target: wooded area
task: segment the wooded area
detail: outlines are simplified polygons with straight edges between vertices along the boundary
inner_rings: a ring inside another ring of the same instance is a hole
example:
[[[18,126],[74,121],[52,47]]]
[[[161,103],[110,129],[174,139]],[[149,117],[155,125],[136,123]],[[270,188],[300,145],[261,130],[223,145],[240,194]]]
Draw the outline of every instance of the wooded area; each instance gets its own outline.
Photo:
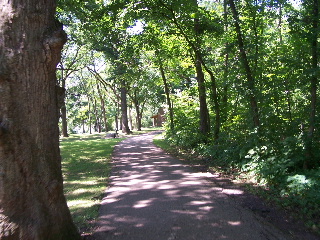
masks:
[[[62,181],[58,146],[57,109],[60,108],[61,134],[66,137],[73,132],[106,132],[121,129],[123,133],[129,134],[133,128],[140,130],[144,126],[152,126],[152,117],[163,106],[166,113],[166,139],[173,145],[196,152],[210,164],[228,169],[235,168],[240,172],[252,175],[256,182],[278,190],[278,195],[291,200],[294,207],[301,207],[305,214],[312,218],[319,219],[314,213],[320,211],[320,147],[318,90],[319,80],[319,0],[224,0],[218,1],[198,0],[57,0],[57,9],[53,0],[42,3],[34,1],[1,1],[0,26],[0,157],[7,160],[1,162],[0,219],[8,225],[0,226],[0,239],[7,239],[5,234],[25,234],[25,239],[67,239],[63,236],[55,237],[56,232],[69,232],[68,239],[78,239],[62,194]],[[35,209],[25,200],[38,194],[38,214],[34,216],[40,224],[28,231],[30,221],[15,222],[14,219],[24,219],[16,206],[26,209]],[[50,232],[53,238],[42,237],[48,229],[37,227],[52,226],[55,218],[66,220]],[[59,63],[60,51],[65,41],[61,22],[68,37]],[[45,180],[33,186],[40,174],[46,174]],[[16,189],[21,195],[21,203],[12,204],[17,198]],[[40,235],[34,238],[27,238],[31,233]],[[52,217],[44,220],[44,212]],[[62,204],[46,208],[47,204]],[[54,20],[55,9],[57,18],[61,23]],[[15,178],[21,174],[29,177]],[[57,65],[57,80],[54,72]],[[52,202],[52,193],[56,198]],[[41,219],[47,223],[41,225]]]
[[[151,125],[151,118],[160,106],[166,109],[166,139],[173,145],[196,152],[209,164],[229,169],[233,168],[254,178],[257,183],[277,189],[278,195],[292,200],[295,206],[301,206],[305,209],[319,210],[319,162],[319,106],[317,102],[319,74],[319,11],[318,0],[306,1],[293,1],[289,0],[199,1],[194,0],[92,1],[80,2],[65,0],[60,2],[58,16],[69,36],[68,48],[64,50],[64,58],[61,64],[61,78],[68,76],[67,98],[68,120],[71,127],[84,125],[89,132],[94,128],[99,131],[114,130],[115,122],[122,121],[122,132],[128,132],[133,128]],[[313,214],[305,210],[305,214]]]

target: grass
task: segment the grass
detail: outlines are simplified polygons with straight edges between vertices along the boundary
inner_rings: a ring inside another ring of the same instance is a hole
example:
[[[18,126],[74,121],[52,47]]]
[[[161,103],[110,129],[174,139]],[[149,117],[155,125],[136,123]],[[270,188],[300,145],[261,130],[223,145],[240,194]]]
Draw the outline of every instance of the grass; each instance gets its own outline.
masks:
[[[90,231],[93,226],[94,220],[97,218],[98,214],[99,205],[103,195],[111,168],[110,161],[114,146],[123,139],[119,138],[105,139],[103,138],[104,134],[96,134],[92,135],[72,135],[68,138],[61,139],[60,146],[62,158],[62,168],[64,179],[64,190],[68,205],[74,221],[81,232]]]
[[[166,150],[167,151],[173,150],[168,142],[164,140],[164,136],[163,134],[159,134],[155,136],[153,140],[153,143],[157,146],[161,148]]]

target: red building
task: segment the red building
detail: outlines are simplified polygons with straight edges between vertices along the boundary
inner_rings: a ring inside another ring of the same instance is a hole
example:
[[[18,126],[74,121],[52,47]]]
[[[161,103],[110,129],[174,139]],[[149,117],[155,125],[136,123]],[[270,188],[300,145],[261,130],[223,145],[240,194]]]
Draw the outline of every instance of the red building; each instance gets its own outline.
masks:
[[[153,127],[162,127],[165,120],[164,114],[164,110],[161,106],[158,110],[158,113],[155,115],[151,116],[152,119],[153,117]]]

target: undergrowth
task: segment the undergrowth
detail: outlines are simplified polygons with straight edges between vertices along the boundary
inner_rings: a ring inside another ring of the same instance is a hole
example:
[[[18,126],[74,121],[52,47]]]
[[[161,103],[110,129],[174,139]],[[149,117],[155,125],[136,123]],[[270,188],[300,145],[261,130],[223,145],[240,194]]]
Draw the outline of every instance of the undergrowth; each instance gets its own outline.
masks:
[[[304,154],[304,140],[300,137],[289,137],[279,140],[270,141],[270,138],[259,137],[254,133],[243,139],[223,137],[213,143],[212,139],[203,142],[196,132],[191,132],[185,133],[180,131],[179,133],[173,133],[167,132],[164,138],[155,139],[155,144],[168,151],[175,154],[185,153],[184,156],[192,156],[193,159],[213,169],[217,169],[227,174],[232,174],[234,178],[241,176],[241,181],[246,181],[255,187],[248,188],[266,199],[288,210],[296,217],[304,221],[308,227],[319,234],[320,230],[320,166],[315,163],[312,168],[307,170],[303,168]],[[319,159],[316,153],[313,158]]]

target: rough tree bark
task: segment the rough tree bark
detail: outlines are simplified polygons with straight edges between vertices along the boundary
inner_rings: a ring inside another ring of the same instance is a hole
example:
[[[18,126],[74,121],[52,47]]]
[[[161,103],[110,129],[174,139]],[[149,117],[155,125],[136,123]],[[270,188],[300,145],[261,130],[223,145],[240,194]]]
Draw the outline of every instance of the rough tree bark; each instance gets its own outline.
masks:
[[[72,221],[63,192],[63,185],[59,147],[58,113],[55,70],[60,57],[60,53],[66,38],[61,25],[55,21],[55,0],[44,1],[34,0],[0,0],[0,138],[0,239],[9,240],[13,239],[34,240],[67,240],[81,239]]]

